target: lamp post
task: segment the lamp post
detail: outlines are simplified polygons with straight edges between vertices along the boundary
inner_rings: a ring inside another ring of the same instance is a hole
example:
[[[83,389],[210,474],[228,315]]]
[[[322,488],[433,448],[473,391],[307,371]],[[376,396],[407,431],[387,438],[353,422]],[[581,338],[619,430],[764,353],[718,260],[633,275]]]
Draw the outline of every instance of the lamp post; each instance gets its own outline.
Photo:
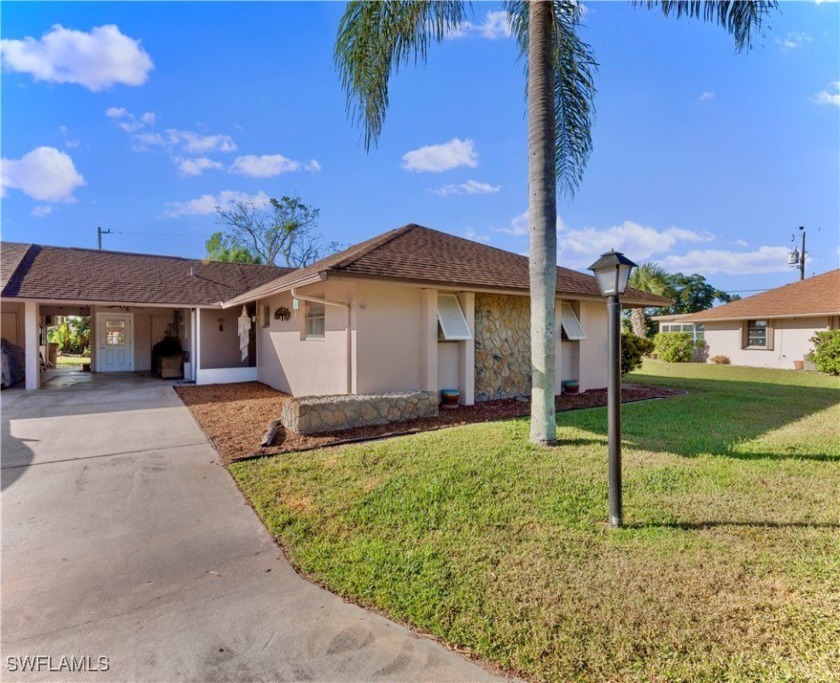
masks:
[[[602,255],[589,269],[593,271],[602,296],[607,297],[608,325],[608,432],[609,454],[609,525],[614,528],[621,527],[623,522],[621,480],[621,357],[620,314],[621,310],[620,297],[626,290],[631,270],[637,265],[619,252],[613,250]]]

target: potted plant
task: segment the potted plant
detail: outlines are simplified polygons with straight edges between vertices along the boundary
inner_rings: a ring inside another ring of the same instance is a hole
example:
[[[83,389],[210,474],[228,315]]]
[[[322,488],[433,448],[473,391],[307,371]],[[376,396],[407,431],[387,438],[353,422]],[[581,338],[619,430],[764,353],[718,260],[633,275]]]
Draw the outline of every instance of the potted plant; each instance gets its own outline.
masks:
[[[456,389],[443,389],[441,392],[442,404],[444,408],[452,409],[458,407],[460,396],[460,391]]]
[[[562,382],[562,386],[564,393],[579,393],[579,380],[565,380]]]

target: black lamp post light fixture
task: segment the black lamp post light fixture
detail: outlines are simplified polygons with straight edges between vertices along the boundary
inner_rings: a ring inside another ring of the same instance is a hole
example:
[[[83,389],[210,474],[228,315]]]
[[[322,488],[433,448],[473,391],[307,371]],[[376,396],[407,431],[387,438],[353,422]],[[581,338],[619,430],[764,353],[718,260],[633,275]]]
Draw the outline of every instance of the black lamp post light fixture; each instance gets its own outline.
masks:
[[[632,268],[638,266],[621,253],[613,250],[602,255],[589,269],[594,272],[602,296],[607,297],[608,325],[608,432],[609,454],[609,526],[615,528],[621,527],[623,523],[621,479],[621,350],[620,319],[621,309],[620,296],[625,292]]]

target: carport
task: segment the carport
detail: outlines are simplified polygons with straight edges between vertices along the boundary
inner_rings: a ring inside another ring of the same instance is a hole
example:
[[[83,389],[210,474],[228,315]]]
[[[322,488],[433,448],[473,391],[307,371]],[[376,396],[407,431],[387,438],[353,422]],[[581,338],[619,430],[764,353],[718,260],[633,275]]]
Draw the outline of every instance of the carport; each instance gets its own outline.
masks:
[[[183,378],[200,384],[256,380],[256,309],[222,309],[221,302],[284,274],[288,269],[247,264],[211,262],[174,257],[2,242],[1,249],[3,338],[25,350],[25,389],[38,389],[41,383],[41,359],[46,357],[46,330],[54,316],[88,315],[91,319],[91,371],[97,373],[130,373],[154,371],[153,347],[163,340],[177,340],[182,353]],[[244,314],[250,318],[251,338],[244,352],[240,345],[239,320]]]

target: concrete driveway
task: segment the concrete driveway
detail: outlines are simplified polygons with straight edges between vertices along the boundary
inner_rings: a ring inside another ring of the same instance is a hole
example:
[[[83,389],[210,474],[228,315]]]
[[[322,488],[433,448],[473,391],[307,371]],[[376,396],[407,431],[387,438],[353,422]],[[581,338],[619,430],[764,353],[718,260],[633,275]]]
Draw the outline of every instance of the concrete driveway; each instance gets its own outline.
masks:
[[[8,391],[2,397],[2,680],[240,681],[497,680],[490,673],[432,641],[352,605],[300,578],[283,557],[169,384],[148,378],[78,380],[36,392]],[[91,657],[92,669],[100,668],[97,657],[108,657],[108,671],[77,673],[43,671],[39,674],[10,672],[10,657],[50,656],[52,668],[61,668],[61,656]]]

